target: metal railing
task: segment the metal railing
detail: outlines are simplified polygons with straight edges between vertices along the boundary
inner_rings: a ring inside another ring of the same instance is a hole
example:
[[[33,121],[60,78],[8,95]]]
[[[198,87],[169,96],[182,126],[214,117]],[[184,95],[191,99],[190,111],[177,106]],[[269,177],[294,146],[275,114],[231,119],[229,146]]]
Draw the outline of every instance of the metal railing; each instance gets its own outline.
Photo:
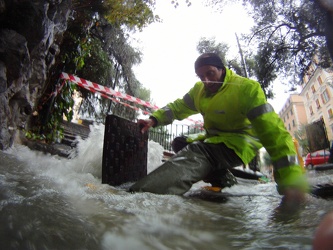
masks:
[[[176,124],[172,124],[174,125],[163,126],[165,127],[159,127],[154,129],[150,129],[148,135],[149,140],[151,140],[158,143],[163,146],[164,149],[168,151],[173,151],[171,147],[171,144],[175,137],[179,136],[184,135],[194,134],[202,132],[202,127],[201,127],[190,125]],[[260,167],[260,161],[259,152],[257,156],[248,164],[250,169],[254,171],[259,171]]]
[[[185,135],[194,134],[202,132],[202,127],[190,125],[178,124],[174,124],[166,126],[158,127],[154,129],[150,129],[148,136],[149,140],[155,141],[156,142],[163,146],[165,150],[172,151],[171,144],[174,138],[178,136]]]

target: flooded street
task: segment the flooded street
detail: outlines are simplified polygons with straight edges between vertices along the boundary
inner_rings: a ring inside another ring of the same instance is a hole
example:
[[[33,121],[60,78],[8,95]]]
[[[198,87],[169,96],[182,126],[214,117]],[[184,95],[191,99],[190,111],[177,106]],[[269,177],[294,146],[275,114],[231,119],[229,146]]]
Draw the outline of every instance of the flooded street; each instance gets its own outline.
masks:
[[[114,187],[101,183],[102,154],[104,130],[104,126],[95,126],[89,138],[79,143],[77,156],[72,159],[67,159],[32,151],[26,147],[18,145],[5,152],[0,152],[0,249],[211,249],[311,249],[314,232],[323,215],[333,209],[333,201],[309,196],[305,205],[299,209],[291,211],[279,208],[281,197],[277,192],[274,183],[261,184],[252,182],[242,181],[234,187],[225,189],[222,199],[210,201],[201,199],[195,195],[205,183],[196,183],[185,196],[161,195],[146,193],[129,193],[125,191],[129,184],[119,187]],[[162,157],[162,149],[156,143],[150,142],[149,147],[148,167],[149,171],[157,167]],[[313,171],[308,173],[311,184],[332,183],[333,170],[317,172]]]

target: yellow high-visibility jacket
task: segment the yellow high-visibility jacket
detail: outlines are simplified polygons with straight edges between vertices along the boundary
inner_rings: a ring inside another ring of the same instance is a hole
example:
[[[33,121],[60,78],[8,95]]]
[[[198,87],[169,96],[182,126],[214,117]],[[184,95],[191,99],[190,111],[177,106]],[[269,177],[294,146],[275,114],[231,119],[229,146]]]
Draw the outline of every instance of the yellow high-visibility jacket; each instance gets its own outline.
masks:
[[[206,143],[223,143],[227,146],[235,151],[245,164],[248,164],[263,145],[270,155],[274,166],[274,178],[278,185],[278,190],[281,194],[285,188],[292,186],[303,189],[307,189],[307,186],[302,169],[297,163],[297,159],[295,147],[291,136],[286,130],[282,121],[267,101],[263,91],[259,83],[253,80],[239,76],[229,69],[226,69],[226,75],[223,83],[217,93],[209,94],[205,89],[204,85],[201,81],[196,83],[182,99],[178,99],[161,109],[155,111],[152,115],[157,121],[157,126],[171,124],[174,119],[181,120],[195,114],[199,113],[203,116],[204,122],[205,135],[200,135],[197,139],[202,140]]]

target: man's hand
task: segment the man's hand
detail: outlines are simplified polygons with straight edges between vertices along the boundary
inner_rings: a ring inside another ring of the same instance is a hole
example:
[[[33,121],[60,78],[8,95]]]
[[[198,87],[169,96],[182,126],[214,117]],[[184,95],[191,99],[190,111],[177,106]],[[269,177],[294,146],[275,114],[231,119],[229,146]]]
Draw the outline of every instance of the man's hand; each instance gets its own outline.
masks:
[[[141,120],[143,119],[138,120],[138,122],[137,122],[141,129],[141,133],[144,133],[150,129],[151,126],[152,128],[155,124],[155,121],[154,120],[149,118],[150,119]]]
[[[297,189],[291,188],[289,188],[284,191],[284,197],[282,198],[282,202],[288,204],[300,204],[304,202],[305,200],[305,194],[304,192]]]
[[[283,197],[279,205],[274,211],[274,216],[275,220],[282,221],[286,222],[284,221],[294,220],[298,218],[299,218],[299,214],[302,209],[304,206],[306,199],[306,193],[300,190],[293,188],[287,188],[283,193]]]

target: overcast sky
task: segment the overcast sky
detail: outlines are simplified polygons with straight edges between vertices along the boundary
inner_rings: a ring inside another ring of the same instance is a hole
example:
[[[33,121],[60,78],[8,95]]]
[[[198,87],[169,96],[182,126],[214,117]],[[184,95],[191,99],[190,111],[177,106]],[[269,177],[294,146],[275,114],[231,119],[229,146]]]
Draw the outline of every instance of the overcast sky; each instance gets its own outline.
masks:
[[[141,64],[134,69],[137,79],[147,88],[151,90],[151,96],[155,104],[159,107],[163,107],[169,102],[182,97],[194,84],[198,79],[195,74],[194,69],[194,61],[199,55],[196,50],[196,46],[201,37],[211,38],[215,38],[216,42],[223,42],[229,44],[231,54],[237,54],[238,48],[235,33],[239,36],[243,33],[247,33],[252,24],[252,20],[246,13],[240,4],[225,7],[222,12],[215,12],[212,8],[204,6],[198,1],[192,1],[192,5],[188,7],[182,4],[177,8],[173,7],[170,1],[157,1],[155,14],[159,15],[163,23],[155,23],[150,25],[141,32],[134,36],[138,41],[133,46],[138,47],[143,53],[143,60]],[[279,97],[275,100],[269,100],[276,112],[279,112],[289,95],[284,93],[284,89],[281,85],[275,88],[275,92]]]

